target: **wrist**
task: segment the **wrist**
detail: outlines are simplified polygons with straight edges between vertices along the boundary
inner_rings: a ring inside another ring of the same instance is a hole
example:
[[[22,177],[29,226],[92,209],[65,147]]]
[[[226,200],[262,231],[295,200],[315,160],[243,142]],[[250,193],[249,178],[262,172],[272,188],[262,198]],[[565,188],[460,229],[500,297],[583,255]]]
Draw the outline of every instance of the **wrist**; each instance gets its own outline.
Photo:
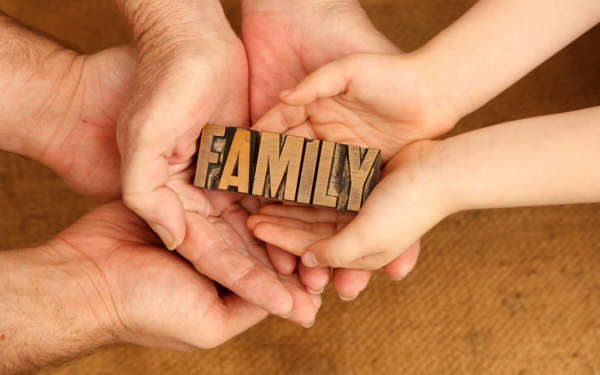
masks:
[[[432,98],[431,102],[437,106],[438,111],[442,113],[451,125],[448,131],[462,118],[477,108],[472,108],[472,102],[469,97],[470,93],[459,85],[458,81],[452,72],[446,69],[442,59],[438,59],[427,51],[421,49],[406,55],[406,56],[414,65],[418,73],[416,78],[421,81],[428,92],[428,95]]]
[[[9,373],[27,371],[73,358],[101,346],[106,346],[114,343],[119,332],[114,313],[106,302],[111,300],[109,295],[93,265],[73,250],[55,241],[50,244],[31,249],[7,251],[0,253],[0,331],[0,355],[2,359],[0,369]]]
[[[50,40],[27,29],[8,17],[0,15],[0,58],[0,67],[3,73],[0,77],[0,110],[4,118],[0,131],[0,149],[21,154],[39,160],[46,144],[50,141],[56,132],[56,127],[65,122],[79,79],[83,58],[73,51],[64,48]]]
[[[413,143],[401,150],[395,157],[390,160],[383,170],[382,179],[394,179],[394,186],[403,186],[397,189],[403,196],[396,199],[401,200],[406,200],[408,194],[413,207],[418,207],[417,211],[423,216],[414,220],[422,224],[423,234],[440,221],[457,211],[452,192],[447,186],[449,182],[445,177],[445,168],[447,168],[443,159],[445,150],[445,141],[420,140]]]
[[[234,41],[237,37],[230,26],[219,1],[215,0],[181,1],[175,2],[168,0],[113,0],[122,15],[133,33],[137,45],[140,59],[150,50],[159,49],[171,50],[173,45],[181,46],[193,41]]]

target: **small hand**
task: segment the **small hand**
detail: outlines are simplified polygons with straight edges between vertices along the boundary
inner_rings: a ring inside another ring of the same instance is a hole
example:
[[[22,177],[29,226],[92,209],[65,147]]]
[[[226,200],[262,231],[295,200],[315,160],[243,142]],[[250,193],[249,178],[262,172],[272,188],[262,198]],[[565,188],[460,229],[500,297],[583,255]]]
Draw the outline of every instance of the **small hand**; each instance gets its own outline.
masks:
[[[436,89],[434,82],[418,59],[411,55],[355,54],[325,65],[309,75],[290,91],[285,91],[279,96],[282,102],[266,114],[254,127],[258,130],[269,130],[307,137],[380,149],[382,153],[382,164],[386,163],[403,148],[416,140],[436,138],[450,130],[458,119],[458,115],[446,100]]]
[[[301,257],[307,267],[326,266],[374,270],[383,266],[394,279],[403,278],[414,267],[418,253],[418,239],[453,210],[449,199],[444,195],[439,176],[439,142],[419,141],[406,147],[385,166],[382,179],[357,214],[322,208],[297,206],[265,206],[249,219],[249,225],[257,237]]]

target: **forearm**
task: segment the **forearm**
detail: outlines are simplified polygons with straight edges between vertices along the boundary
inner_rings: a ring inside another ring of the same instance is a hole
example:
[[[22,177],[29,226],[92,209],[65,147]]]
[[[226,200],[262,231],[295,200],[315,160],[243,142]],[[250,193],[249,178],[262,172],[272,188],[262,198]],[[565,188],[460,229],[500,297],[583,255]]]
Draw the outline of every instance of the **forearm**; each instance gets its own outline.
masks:
[[[593,0],[480,0],[466,14],[423,47],[414,53],[415,57],[424,64],[426,70],[432,72],[432,82],[444,95],[461,117],[475,110],[500,93],[600,21],[600,2]]]
[[[584,110],[517,121],[486,128],[460,135],[440,142],[440,160],[442,180],[450,200],[458,211],[475,209],[596,202],[600,202],[600,146],[600,106]]]
[[[89,274],[85,273],[73,262],[66,259],[68,252],[48,246],[43,246],[36,248],[0,252],[0,374],[26,373],[51,364],[57,364],[81,355],[98,347],[111,344],[115,339],[107,327],[105,316],[109,315],[102,301],[106,292],[91,286]]]
[[[57,131],[56,127],[64,122],[79,80],[82,61],[75,52],[64,48],[55,42],[24,27],[14,20],[0,13],[0,110],[2,117],[0,124],[0,150],[18,153],[38,160],[47,144]]]

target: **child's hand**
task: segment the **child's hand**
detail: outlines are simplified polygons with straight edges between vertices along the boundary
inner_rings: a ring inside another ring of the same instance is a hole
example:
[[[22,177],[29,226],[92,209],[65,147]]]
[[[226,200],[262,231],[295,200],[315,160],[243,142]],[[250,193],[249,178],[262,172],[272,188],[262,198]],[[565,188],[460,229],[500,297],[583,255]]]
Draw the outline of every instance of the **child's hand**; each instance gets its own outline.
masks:
[[[395,279],[403,278],[414,267],[418,253],[418,239],[438,222],[453,211],[452,200],[445,197],[439,171],[439,142],[421,141],[408,146],[389,162],[384,171],[384,176],[358,214],[315,207],[280,205],[270,205],[262,207],[257,214],[250,217],[248,224],[258,238],[302,257],[304,265],[310,267],[325,266],[366,269],[377,269],[383,266],[390,276]]]
[[[417,140],[435,138],[449,131],[460,117],[435,84],[436,80],[428,74],[424,64],[414,56],[361,53],[343,58],[323,66],[305,78],[289,93],[284,92],[279,95],[282,103],[270,110],[253,128],[257,130],[283,133],[380,149],[382,153],[382,164],[386,163],[405,146]]]

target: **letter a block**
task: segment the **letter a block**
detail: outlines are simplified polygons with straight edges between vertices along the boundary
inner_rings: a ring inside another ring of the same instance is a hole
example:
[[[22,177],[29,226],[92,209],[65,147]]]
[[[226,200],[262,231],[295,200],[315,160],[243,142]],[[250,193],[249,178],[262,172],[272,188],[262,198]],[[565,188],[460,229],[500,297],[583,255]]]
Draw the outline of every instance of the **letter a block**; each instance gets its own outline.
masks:
[[[381,155],[379,150],[265,132],[261,133],[248,129],[210,125],[204,127],[200,137],[196,174],[194,183],[197,187],[215,190],[224,190],[269,198],[316,205],[350,211],[358,211],[377,183]]]

